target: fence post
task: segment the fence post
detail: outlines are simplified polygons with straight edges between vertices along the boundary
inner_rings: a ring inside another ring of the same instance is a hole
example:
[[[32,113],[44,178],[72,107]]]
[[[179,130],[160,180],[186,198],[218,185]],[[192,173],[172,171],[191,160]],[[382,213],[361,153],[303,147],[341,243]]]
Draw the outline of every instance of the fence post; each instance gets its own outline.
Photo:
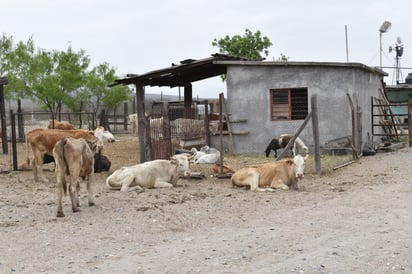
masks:
[[[128,127],[127,123],[128,123],[127,119],[128,111],[128,104],[126,101],[124,104],[124,128],[125,132],[127,129],[127,125]]]
[[[17,170],[18,169],[17,156],[17,144],[16,131],[15,116],[12,109],[11,111],[10,109],[10,115],[12,139],[12,145],[13,163],[13,170]]]
[[[311,103],[312,123],[313,137],[314,141],[315,169],[317,174],[320,175],[321,173],[320,149],[319,139],[319,135],[318,114],[317,99],[316,95],[312,95],[311,98]]]
[[[3,85],[9,84],[7,78],[4,78],[0,77],[0,116],[1,120],[2,138],[2,144],[3,154],[8,154],[7,140],[7,136],[6,117],[5,111],[4,94],[4,90]]]

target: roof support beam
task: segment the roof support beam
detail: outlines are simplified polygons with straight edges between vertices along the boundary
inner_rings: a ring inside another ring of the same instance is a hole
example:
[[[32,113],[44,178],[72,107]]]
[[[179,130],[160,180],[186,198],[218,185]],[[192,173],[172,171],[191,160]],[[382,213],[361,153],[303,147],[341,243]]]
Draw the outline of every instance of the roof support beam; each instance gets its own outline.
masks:
[[[138,131],[139,141],[140,149],[139,147],[140,157],[140,163],[146,162],[146,161],[151,159],[151,157],[150,146],[146,146],[146,142],[151,140],[146,139],[146,121],[144,101],[145,94],[144,87],[141,83],[137,82],[134,82],[134,83],[136,90],[137,115],[138,123]],[[149,147],[149,151],[146,152],[146,147]]]
[[[193,84],[189,83],[184,86],[184,96],[185,118],[194,118],[190,116],[192,115],[191,114],[192,94],[192,85]]]

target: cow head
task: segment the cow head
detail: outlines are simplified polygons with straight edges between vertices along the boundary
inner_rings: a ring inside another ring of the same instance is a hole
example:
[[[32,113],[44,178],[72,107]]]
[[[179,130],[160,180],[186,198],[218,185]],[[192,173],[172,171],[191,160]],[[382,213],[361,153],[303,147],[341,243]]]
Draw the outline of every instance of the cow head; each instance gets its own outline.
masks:
[[[305,161],[309,156],[308,154],[304,157],[299,154],[293,158],[294,169],[296,178],[300,179],[304,178],[304,171]]]
[[[175,164],[179,175],[183,174],[183,176],[189,176],[191,172],[190,167],[189,158],[187,155],[181,154],[175,154],[177,155],[173,155],[170,160],[172,164]]]
[[[103,143],[100,139],[96,137],[94,140],[86,140],[88,145],[94,154],[95,153],[101,153],[103,149]]]

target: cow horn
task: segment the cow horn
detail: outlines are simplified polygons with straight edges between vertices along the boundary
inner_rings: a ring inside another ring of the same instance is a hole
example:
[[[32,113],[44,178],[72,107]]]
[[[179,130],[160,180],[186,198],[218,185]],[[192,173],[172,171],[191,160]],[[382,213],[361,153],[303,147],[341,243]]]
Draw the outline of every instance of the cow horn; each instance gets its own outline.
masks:
[[[309,156],[309,154],[306,154],[306,157],[305,155],[304,160],[307,160]]]

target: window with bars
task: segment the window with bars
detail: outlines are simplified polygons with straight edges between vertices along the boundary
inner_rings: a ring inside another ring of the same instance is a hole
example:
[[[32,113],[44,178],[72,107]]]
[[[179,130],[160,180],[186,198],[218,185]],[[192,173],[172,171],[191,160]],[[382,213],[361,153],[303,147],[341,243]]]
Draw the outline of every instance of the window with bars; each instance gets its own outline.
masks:
[[[288,120],[304,120],[308,113],[308,103],[307,88],[295,88],[293,89],[274,89],[270,90],[271,106],[271,121]]]

